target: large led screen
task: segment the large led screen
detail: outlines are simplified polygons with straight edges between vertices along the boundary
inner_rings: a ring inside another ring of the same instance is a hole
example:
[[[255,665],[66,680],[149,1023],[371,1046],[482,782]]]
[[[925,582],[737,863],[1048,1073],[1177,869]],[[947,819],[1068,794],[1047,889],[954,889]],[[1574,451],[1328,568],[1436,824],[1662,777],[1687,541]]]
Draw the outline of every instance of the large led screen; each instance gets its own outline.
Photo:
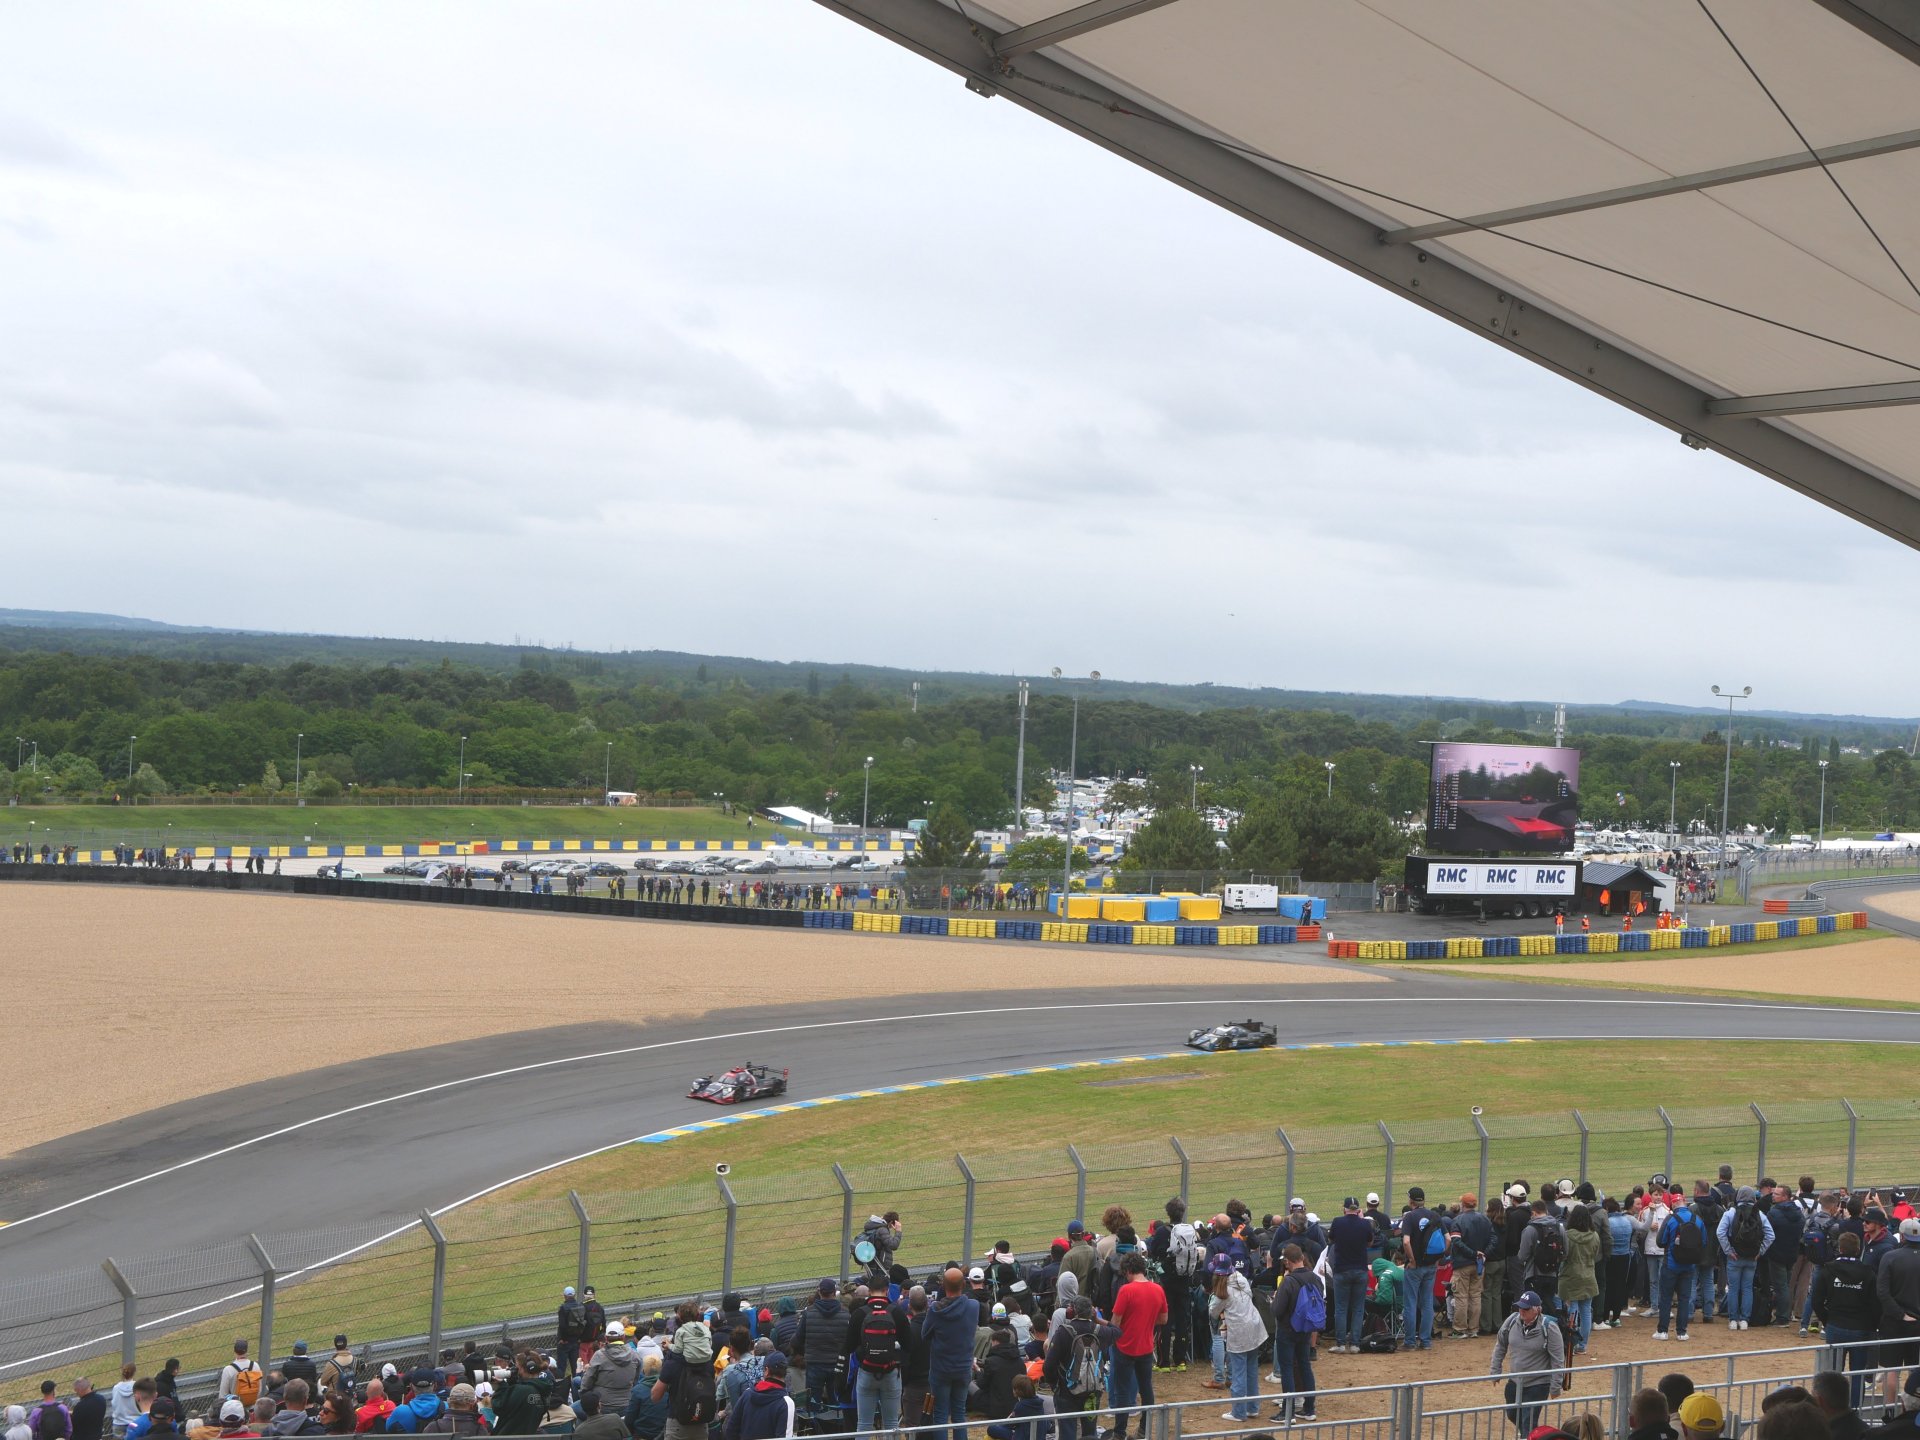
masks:
[[[1571,848],[1578,811],[1579,751],[1568,748],[1441,742],[1433,745],[1427,835],[1427,848],[1440,853],[1558,853]]]

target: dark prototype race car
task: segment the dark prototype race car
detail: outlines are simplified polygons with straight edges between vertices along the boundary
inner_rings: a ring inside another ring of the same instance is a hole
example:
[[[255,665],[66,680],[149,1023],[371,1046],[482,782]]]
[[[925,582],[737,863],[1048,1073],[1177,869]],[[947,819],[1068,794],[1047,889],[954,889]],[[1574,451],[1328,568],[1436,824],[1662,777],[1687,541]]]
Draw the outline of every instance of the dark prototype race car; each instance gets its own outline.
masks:
[[[784,1094],[787,1090],[789,1071],[749,1062],[714,1076],[704,1076],[697,1079],[688,1091],[689,1097],[717,1104],[730,1105]]]
[[[1277,1046],[1277,1031],[1274,1027],[1252,1019],[1191,1031],[1187,1043],[1187,1047],[1205,1051],[1247,1050]]]

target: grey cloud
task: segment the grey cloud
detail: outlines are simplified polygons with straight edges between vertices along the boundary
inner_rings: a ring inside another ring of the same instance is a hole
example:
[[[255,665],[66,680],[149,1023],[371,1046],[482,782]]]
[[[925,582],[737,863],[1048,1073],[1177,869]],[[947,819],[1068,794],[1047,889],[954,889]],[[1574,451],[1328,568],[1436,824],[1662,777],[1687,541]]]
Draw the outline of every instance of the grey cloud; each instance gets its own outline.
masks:
[[[57,129],[13,111],[0,110],[0,164],[95,173],[104,169],[97,157]]]

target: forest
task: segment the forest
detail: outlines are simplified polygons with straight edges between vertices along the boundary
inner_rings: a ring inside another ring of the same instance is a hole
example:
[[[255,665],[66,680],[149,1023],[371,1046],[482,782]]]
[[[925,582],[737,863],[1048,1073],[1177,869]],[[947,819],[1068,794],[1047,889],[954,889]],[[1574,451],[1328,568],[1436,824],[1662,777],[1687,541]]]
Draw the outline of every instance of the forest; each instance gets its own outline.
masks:
[[[290,793],[317,800],[460,791],[476,800],[540,791],[595,795],[609,788],[741,806],[794,804],[849,820],[896,827],[951,805],[974,827],[1004,827],[1013,816],[1019,712],[1012,680],[914,699],[902,686],[811,670],[753,681],[704,667],[583,667],[552,651],[523,652],[510,663],[210,659],[169,654],[163,646],[121,636],[122,653],[0,649],[0,748],[10,729],[16,752],[0,756],[0,795],[21,802]],[[1081,685],[1077,774],[1128,779],[1132,795],[1165,810],[1197,804],[1240,811],[1327,796],[1353,810],[1401,822],[1425,808],[1427,745],[1443,722],[1417,709],[1392,719],[1325,708],[1230,705],[1192,709]],[[1823,758],[1827,831],[1909,828],[1915,823],[1915,767],[1902,747],[1857,754],[1840,727],[1737,716],[1732,754],[1731,823],[1810,833],[1818,825]],[[1634,715],[1601,709],[1575,713],[1568,743],[1582,750],[1584,811],[1595,823],[1665,825],[1671,796],[1676,819],[1718,826],[1726,741],[1709,717],[1687,713],[1687,733],[1651,736],[1616,729]],[[1066,688],[1035,680],[1027,716],[1023,793],[1029,804],[1052,796],[1048,774],[1067,766],[1073,701]],[[1456,717],[1444,723],[1448,739],[1541,743],[1540,732]]]

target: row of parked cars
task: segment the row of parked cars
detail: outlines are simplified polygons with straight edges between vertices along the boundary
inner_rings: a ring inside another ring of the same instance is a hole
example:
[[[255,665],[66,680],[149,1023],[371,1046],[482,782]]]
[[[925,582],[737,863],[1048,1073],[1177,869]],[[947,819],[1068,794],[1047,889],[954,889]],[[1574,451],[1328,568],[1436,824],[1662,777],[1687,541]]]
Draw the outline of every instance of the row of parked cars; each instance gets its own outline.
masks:
[[[761,875],[787,871],[816,870],[846,870],[858,872],[882,872],[894,868],[892,864],[873,855],[856,852],[831,852],[796,849],[785,854],[778,852],[727,852],[696,855],[672,854],[645,854],[633,862],[634,870],[709,876],[736,874]]]

